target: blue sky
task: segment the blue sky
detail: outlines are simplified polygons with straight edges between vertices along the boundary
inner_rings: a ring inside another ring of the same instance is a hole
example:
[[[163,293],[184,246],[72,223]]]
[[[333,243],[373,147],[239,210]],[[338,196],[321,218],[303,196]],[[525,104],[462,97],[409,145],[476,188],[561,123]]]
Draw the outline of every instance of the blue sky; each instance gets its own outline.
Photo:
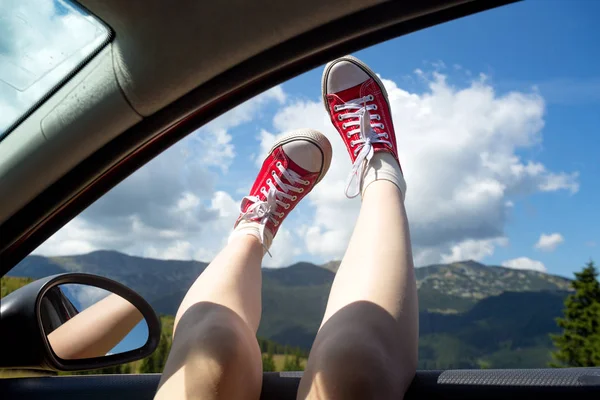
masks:
[[[600,116],[600,57],[597,47],[600,31],[593,16],[600,15],[600,1],[532,0],[485,12],[382,43],[354,54],[383,77],[390,92],[401,157],[408,183],[407,203],[417,265],[473,258],[487,264],[543,270],[568,277],[590,259],[600,260],[599,198],[600,164],[598,160]],[[38,249],[41,254],[64,254],[108,248],[151,257],[209,260],[226,240],[236,215],[238,202],[251,185],[263,152],[283,130],[305,127],[321,128],[334,144],[334,164],[327,178],[289,218],[273,244],[273,259],[264,261],[267,266],[282,266],[301,260],[324,262],[341,257],[359,204],[343,199],[343,190],[332,201],[327,187],[338,187],[350,165],[329,126],[320,103],[321,67],[289,81],[248,102],[191,135],[132,176]],[[335,225],[341,219],[351,222]]]

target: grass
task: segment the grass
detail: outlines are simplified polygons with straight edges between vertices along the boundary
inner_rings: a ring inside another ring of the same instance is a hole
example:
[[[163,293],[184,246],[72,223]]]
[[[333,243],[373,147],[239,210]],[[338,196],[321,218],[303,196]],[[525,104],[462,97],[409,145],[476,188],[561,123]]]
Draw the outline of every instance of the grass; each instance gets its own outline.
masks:
[[[5,369],[0,371],[0,379],[17,378],[43,377],[44,376],[52,376],[56,375],[56,373],[44,371],[30,370],[17,370]]]
[[[283,371],[284,364],[285,362],[285,358],[286,356],[282,354],[274,354],[273,357],[275,363],[275,367],[277,372]],[[301,364],[304,370],[306,366],[307,359],[303,358],[301,358]]]
[[[33,281],[34,280],[30,278],[12,277],[2,277],[0,280],[0,298],[4,297],[12,292]]]

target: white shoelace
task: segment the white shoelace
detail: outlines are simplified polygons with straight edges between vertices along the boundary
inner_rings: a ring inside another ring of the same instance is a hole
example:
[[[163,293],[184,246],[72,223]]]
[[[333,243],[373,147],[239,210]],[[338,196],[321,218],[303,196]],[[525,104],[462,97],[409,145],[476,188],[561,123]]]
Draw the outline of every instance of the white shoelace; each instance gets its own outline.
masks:
[[[265,197],[264,202],[257,196],[245,196],[244,199],[253,202],[246,211],[241,213],[241,220],[253,221],[258,219],[261,244],[262,243],[264,247],[264,230],[268,221],[271,220],[275,226],[278,226],[285,214],[284,212],[277,212],[277,206],[281,206],[285,210],[289,209],[292,205],[282,200],[297,201],[297,196],[289,192],[304,193],[304,188],[295,186],[299,184],[306,186],[310,184],[310,181],[304,180],[295,171],[286,169],[281,162],[277,162],[276,167],[286,179],[290,183],[285,183],[275,171],[271,172],[272,178],[267,179],[266,183],[269,189],[262,187],[261,192]],[[242,201],[241,209],[246,204]],[[282,189],[280,191],[277,186]]]
[[[347,122],[341,125],[344,130],[352,126],[358,127],[346,132],[348,138],[358,133],[360,138],[350,141],[350,146],[354,148],[354,154],[356,158],[348,177],[345,191],[345,195],[349,198],[355,197],[359,194],[366,167],[374,155],[373,143],[384,143],[391,146],[391,142],[383,139],[388,139],[389,135],[385,132],[379,133],[374,132],[372,128],[376,128],[385,129],[384,124],[379,122],[372,122],[373,120],[380,121],[382,117],[378,114],[371,114],[370,111],[377,111],[377,104],[366,104],[375,98],[371,95],[349,101],[342,105],[333,106],[335,111],[346,110],[356,110],[356,111],[337,115],[340,121],[351,118],[359,118],[356,120]],[[348,193],[354,181],[357,189],[351,194]],[[369,123],[365,123],[366,114],[369,118]]]

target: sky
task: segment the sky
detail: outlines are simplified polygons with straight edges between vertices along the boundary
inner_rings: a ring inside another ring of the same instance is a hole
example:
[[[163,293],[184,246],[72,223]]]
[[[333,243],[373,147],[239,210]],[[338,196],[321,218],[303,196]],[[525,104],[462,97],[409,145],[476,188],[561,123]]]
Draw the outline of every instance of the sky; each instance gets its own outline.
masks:
[[[594,17],[600,14],[600,2],[589,0],[530,0],[481,13],[385,42],[354,54],[379,74],[388,90],[398,142],[399,154],[408,187],[406,201],[416,266],[472,259],[483,263],[571,276],[591,258],[600,260],[599,198],[600,164],[598,160],[600,116],[600,54],[597,50],[600,32]],[[349,200],[344,197],[344,183],[350,168],[350,160],[320,101],[321,66],[259,95],[197,130],[129,177],[49,239],[34,252],[44,255],[67,255],[109,248],[133,255],[158,258],[210,261],[225,243],[239,212],[239,203],[252,184],[264,155],[278,135],[294,129],[308,127],[322,131],[333,144],[333,162],[328,174],[284,222],[263,265],[278,268],[299,261],[322,263],[342,258],[360,206],[360,199]]]

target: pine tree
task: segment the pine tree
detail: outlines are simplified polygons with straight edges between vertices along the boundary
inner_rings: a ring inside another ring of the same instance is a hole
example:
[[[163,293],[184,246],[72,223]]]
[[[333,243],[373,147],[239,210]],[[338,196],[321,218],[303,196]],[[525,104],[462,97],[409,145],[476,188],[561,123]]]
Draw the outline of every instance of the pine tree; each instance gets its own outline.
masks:
[[[560,334],[550,335],[557,350],[553,354],[554,362],[549,365],[555,367],[587,367],[600,366],[600,283],[598,279],[598,272],[592,260],[581,271],[575,274],[575,279],[572,283],[575,292],[569,295],[565,301],[564,318],[557,318],[557,324],[564,331]]]

